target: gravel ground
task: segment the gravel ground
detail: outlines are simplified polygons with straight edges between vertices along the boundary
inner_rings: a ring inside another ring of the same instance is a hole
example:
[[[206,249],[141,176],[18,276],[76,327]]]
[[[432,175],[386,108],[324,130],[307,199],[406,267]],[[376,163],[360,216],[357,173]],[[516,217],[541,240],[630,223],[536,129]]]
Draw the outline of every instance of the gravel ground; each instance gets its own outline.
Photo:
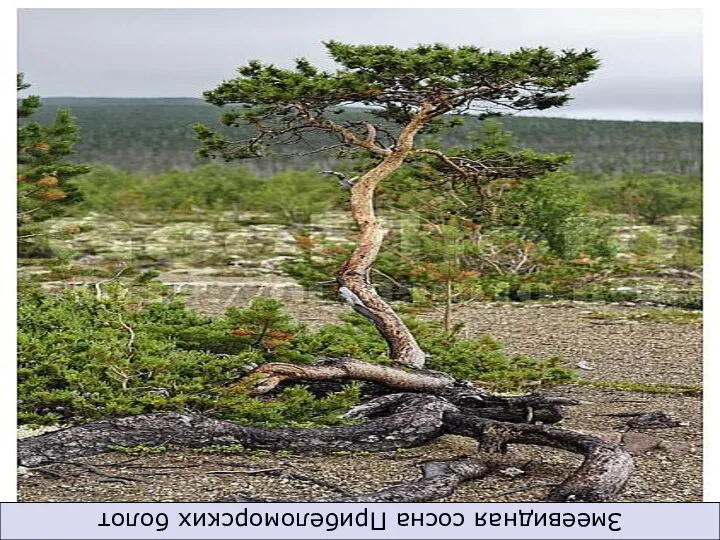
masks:
[[[504,342],[509,352],[526,354],[539,358],[561,355],[574,365],[582,361],[593,367],[594,371],[583,371],[583,377],[590,380],[650,382],[692,385],[702,384],[702,327],[700,323],[677,324],[635,320],[617,320],[589,319],[585,317],[592,311],[624,311],[629,313],[648,309],[642,306],[604,305],[581,303],[570,306],[566,304],[509,304],[476,305],[458,312],[457,319],[466,322],[466,338],[487,333]]]
[[[235,454],[198,452],[171,448],[167,453],[142,455],[110,454],[76,461],[82,465],[49,465],[41,471],[23,471],[19,478],[19,501],[208,501],[237,491],[249,496],[307,499],[337,495],[328,485],[350,493],[368,492],[419,477],[419,463],[429,459],[446,459],[474,453],[476,445],[471,439],[446,435],[426,447],[394,452],[308,456],[251,452]],[[488,333],[506,342],[508,350],[540,357],[563,355],[572,366],[582,361],[595,369],[581,372],[584,379],[599,381],[658,382],[695,385],[702,381],[701,325],[627,321],[590,320],[583,317],[592,309],[631,310],[644,308],[629,306],[550,305],[544,304],[508,305],[466,306],[457,318],[466,321],[466,336]],[[702,398],[697,395],[660,394],[569,385],[555,388],[549,393],[582,399],[586,403],[569,409],[562,426],[598,434],[614,441],[623,440],[636,455],[637,471],[616,501],[702,501]],[[502,459],[503,466],[520,468],[524,473],[514,477],[501,473],[461,485],[447,501],[524,501],[542,498],[552,484],[558,483],[582,460],[572,454],[547,448],[515,446]],[[677,428],[648,430],[626,434],[625,418],[607,416],[613,413],[661,411],[687,424]],[[313,325],[330,320],[344,309],[336,303],[297,304],[289,305],[298,317]],[[135,480],[103,477],[96,472]]]

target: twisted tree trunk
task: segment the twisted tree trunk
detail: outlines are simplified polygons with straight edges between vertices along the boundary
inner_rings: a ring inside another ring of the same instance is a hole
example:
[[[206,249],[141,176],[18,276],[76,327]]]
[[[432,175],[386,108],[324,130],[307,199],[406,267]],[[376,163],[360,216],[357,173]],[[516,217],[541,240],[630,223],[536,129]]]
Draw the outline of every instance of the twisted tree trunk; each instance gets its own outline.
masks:
[[[390,306],[378,295],[371,283],[370,272],[380,250],[385,233],[374,211],[374,195],[379,182],[400,168],[412,151],[414,138],[423,125],[430,120],[429,107],[424,107],[408,124],[402,131],[393,150],[376,166],[364,174],[352,187],[350,204],[353,217],[359,228],[359,235],[356,248],[339,272],[337,278],[341,286],[346,287],[355,294],[369,314],[358,311],[368,316],[388,344],[391,358],[400,364],[415,368],[423,368],[426,356],[412,334]]]

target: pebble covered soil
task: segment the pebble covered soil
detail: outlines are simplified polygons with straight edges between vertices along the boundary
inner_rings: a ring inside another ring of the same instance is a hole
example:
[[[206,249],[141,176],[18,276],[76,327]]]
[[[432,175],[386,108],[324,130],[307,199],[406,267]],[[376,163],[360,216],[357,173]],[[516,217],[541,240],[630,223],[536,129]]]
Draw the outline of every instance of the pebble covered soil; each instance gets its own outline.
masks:
[[[489,334],[504,341],[509,351],[544,357],[562,355],[570,366],[584,365],[578,372],[587,383],[552,388],[548,393],[583,399],[583,405],[569,408],[561,426],[593,433],[625,445],[636,457],[637,469],[625,489],[614,501],[702,501],[702,395],[697,389],[681,393],[653,393],[627,387],[633,383],[661,383],[696,387],[702,383],[702,327],[698,321],[684,324],[617,318],[587,318],[591,311],[600,310],[633,314],[644,307],[632,306],[573,304],[497,304],[466,306],[457,318],[466,321],[466,336]],[[234,492],[253,497],[304,500],[373,491],[420,477],[419,463],[431,459],[446,459],[474,453],[476,442],[463,437],[445,436],[424,447],[394,452],[310,456],[264,452],[211,453],[171,448],[167,452],[132,455],[115,453],[78,460],[73,464],[53,464],[34,471],[19,470],[19,501],[211,501]],[[540,499],[582,461],[579,457],[559,450],[516,445],[502,459],[500,470],[483,479],[462,484],[446,501],[524,501]],[[339,304],[314,302],[313,306],[299,301],[288,305],[297,317],[313,325],[330,321],[344,309]],[[684,424],[670,429],[628,429],[626,418],[613,414],[661,411]],[[609,383],[622,383],[622,389],[604,387]]]

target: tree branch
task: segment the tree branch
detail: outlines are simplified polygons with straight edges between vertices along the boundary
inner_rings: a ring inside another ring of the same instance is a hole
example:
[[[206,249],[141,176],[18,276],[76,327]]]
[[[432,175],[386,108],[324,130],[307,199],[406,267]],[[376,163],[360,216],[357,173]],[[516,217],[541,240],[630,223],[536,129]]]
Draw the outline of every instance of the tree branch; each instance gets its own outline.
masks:
[[[450,167],[462,176],[466,176],[467,174],[466,170],[464,169],[456,163],[448,156],[442,152],[434,149],[421,148],[413,150],[413,154],[423,154],[432,155],[440,159],[444,163]]]
[[[350,129],[337,124],[326,119],[315,116],[301,103],[292,103],[287,106],[297,109],[298,114],[309,126],[338,134],[345,143],[365,149],[377,155],[386,156],[390,154],[390,150],[382,148],[375,143],[376,131],[373,125],[372,130],[368,129],[368,135],[366,139],[362,139]],[[372,126],[368,122],[367,126]]]
[[[455,382],[453,378],[443,373],[424,371],[405,371],[395,368],[348,359],[334,359],[322,357],[320,365],[303,365],[280,363],[267,363],[250,372],[247,377],[251,385],[251,393],[256,395],[268,392],[276,387],[282,382],[290,380],[324,381],[333,380],[359,380],[378,383],[397,390],[423,392],[430,391],[452,386]]]

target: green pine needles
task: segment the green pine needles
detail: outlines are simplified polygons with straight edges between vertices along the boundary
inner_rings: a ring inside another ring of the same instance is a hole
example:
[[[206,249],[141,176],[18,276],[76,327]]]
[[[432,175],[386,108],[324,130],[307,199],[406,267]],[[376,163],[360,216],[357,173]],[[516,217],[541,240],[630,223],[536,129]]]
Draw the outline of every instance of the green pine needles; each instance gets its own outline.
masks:
[[[318,356],[349,357],[370,362],[389,362],[385,343],[370,324],[353,314],[340,324],[328,324],[313,332],[286,316],[278,300],[257,297],[247,309],[229,309],[224,317],[208,317],[192,311],[180,300],[163,293],[152,298],[142,293],[147,287],[128,288],[116,283],[108,285],[100,297],[93,288],[74,288],[51,294],[34,285],[21,286],[18,319],[19,364],[18,369],[19,423],[26,424],[73,424],[108,418],[163,411],[183,411],[209,414],[246,425],[271,426],[330,426],[345,423],[342,414],[360,399],[361,384],[350,384],[318,397],[302,386],[290,386],[269,399],[251,397],[240,379],[251,369],[268,361],[313,364]],[[572,373],[555,359],[539,361],[520,355],[507,355],[499,343],[487,337],[463,342],[443,332],[437,325],[408,318],[407,323],[432,357],[429,367],[447,372],[459,378],[484,381],[492,390],[521,391],[528,384],[546,386],[572,379]]]
[[[47,233],[42,226],[42,222],[63,214],[67,207],[81,200],[80,190],[71,182],[74,177],[89,172],[90,168],[84,165],[68,164],[63,161],[74,152],[73,148],[79,138],[75,122],[67,109],[59,110],[53,122],[48,125],[23,120],[34,114],[42,104],[38,96],[32,95],[18,101],[17,155],[18,171],[18,211],[17,215],[19,256],[45,255],[49,252],[46,243]],[[17,75],[17,92],[25,90],[31,86],[24,81],[23,73]]]
[[[329,41],[324,44],[329,55],[340,67],[334,71],[321,71],[304,59],[296,60],[295,69],[284,69],[254,60],[238,69],[239,77],[224,81],[216,89],[203,93],[207,102],[224,108],[222,123],[228,126],[251,125],[257,134],[244,140],[233,141],[203,125],[194,126],[201,144],[200,156],[232,160],[266,155],[272,145],[301,142],[309,134],[323,132],[329,137],[328,148],[356,151],[366,150],[378,154],[393,144],[393,129],[382,122],[404,126],[421,110],[428,114],[420,133],[432,133],[462,121],[446,115],[472,112],[485,116],[509,111],[538,110],[561,106],[569,100],[568,89],[587,80],[600,65],[594,50],[554,52],[547,48],[524,48],[508,53],[483,49],[473,46],[450,47],[442,44],[426,45],[405,49],[384,45],[352,45]],[[367,106],[378,122],[370,129],[365,122],[337,122],[337,111],[348,105]]]

